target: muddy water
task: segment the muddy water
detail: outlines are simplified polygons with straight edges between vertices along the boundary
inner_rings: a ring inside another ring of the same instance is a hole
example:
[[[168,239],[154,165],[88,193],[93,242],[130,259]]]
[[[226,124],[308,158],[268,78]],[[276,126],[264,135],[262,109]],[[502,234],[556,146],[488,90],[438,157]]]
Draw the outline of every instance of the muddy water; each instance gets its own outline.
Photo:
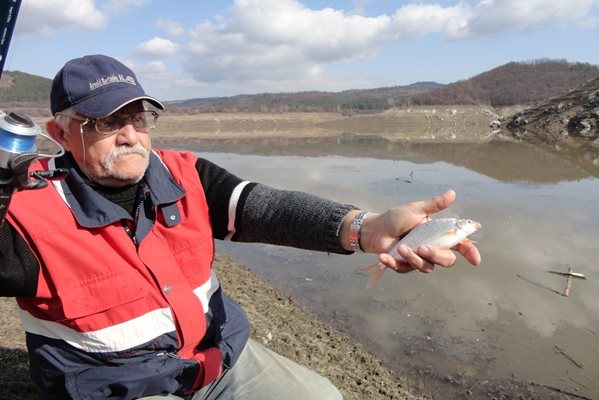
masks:
[[[237,142],[229,145],[204,143],[200,154],[246,179],[259,181],[276,187],[303,190],[379,212],[395,204],[426,198],[453,187],[459,195],[455,204],[441,215],[467,217],[481,221],[484,228],[473,236],[483,256],[483,264],[475,268],[462,261],[452,268],[425,275],[416,273],[398,275],[388,272],[374,289],[365,289],[367,278],[358,269],[374,261],[371,255],[338,256],[259,245],[219,243],[217,251],[233,255],[238,261],[249,266],[295,298],[310,311],[355,337],[400,373],[431,377],[430,393],[463,394],[465,386],[473,389],[510,379],[529,384],[554,388],[556,393],[571,393],[588,398],[599,398],[599,179],[573,163],[522,144],[490,143],[479,145],[418,145],[402,146],[374,139],[332,143],[328,141],[306,143],[267,141],[257,144]],[[569,298],[562,295],[567,278],[546,271],[567,271],[569,267],[588,278],[574,280]]]

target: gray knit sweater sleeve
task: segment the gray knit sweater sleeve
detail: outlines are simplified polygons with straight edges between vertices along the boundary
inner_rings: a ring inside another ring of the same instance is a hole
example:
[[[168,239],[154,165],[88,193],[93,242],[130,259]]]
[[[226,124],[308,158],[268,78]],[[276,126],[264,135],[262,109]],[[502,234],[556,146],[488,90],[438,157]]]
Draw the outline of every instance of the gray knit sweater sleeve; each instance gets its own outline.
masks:
[[[259,242],[334,253],[345,254],[352,253],[343,249],[340,244],[339,233],[341,224],[346,214],[356,207],[335,202],[302,192],[281,190],[274,189],[262,184],[254,184],[237,210],[236,223],[236,232],[231,240],[246,242]]]

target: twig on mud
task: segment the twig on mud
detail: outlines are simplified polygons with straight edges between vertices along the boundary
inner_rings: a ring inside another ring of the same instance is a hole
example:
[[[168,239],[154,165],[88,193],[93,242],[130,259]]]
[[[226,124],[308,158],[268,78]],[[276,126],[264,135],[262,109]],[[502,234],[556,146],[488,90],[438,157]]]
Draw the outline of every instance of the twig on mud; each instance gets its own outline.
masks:
[[[556,350],[570,361],[579,368],[583,369],[583,365],[582,364],[578,362],[563,349],[557,346],[557,345],[553,345]]]
[[[535,382],[529,382],[532,386],[536,386],[545,388],[558,393],[567,395],[578,399],[587,400],[592,400],[594,399],[585,396],[570,392],[560,388],[548,385]]]

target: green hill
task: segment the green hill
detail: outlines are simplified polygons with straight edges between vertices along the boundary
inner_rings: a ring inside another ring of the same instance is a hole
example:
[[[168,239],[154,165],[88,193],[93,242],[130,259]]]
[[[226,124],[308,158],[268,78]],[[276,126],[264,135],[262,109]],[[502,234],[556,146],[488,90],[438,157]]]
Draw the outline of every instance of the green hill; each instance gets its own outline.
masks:
[[[410,85],[379,88],[373,89],[349,90],[338,92],[310,91],[294,93],[266,93],[251,95],[241,95],[232,97],[200,98],[168,103],[170,109],[178,109],[183,111],[191,109],[202,112],[229,112],[233,111],[246,112],[286,112],[290,111],[313,112],[343,112],[350,111],[357,112],[380,111],[400,105],[403,99],[415,94],[425,92],[444,85],[433,82],[418,82]]]
[[[4,71],[0,80],[0,102],[29,102],[48,101],[52,83],[52,80],[45,78],[17,71]]]
[[[421,82],[406,86],[398,86],[383,88],[337,92],[269,93],[218,98],[191,99],[180,102],[169,103],[172,112],[220,112],[243,111],[259,112],[308,111],[322,111],[347,113],[384,111],[391,108],[421,105],[487,105],[493,107],[520,105],[526,105],[568,92],[599,76],[599,66],[583,63],[543,59],[524,62],[511,62],[465,80],[446,85],[430,82]]]
[[[465,80],[446,85],[430,82],[418,82],[410,85],[336,92],[310,91],[295,93],[267,93],[226,97],[196,98],[165,102],[170,113],[229,112],[287,112],[291,111],[336,112],[346,114],[383,111],[395,107],[422,105],[487,105],[493,107],[529,104],[566,93],[599,76],[599,66],[583,63],[544,59],[525,62],[511,62]],[[17,71],[5,71],[0,82],[0,108],[10,109],[31,107],[33,113],[49,115],[48,104],[51,80]]]
[[[562,60],[537,60],[526,62],[512,62],[475,76],[467,80],[457,82],[438,89],[411,96],[405,104],[416,105],[438,105],[467,104],[471,105],[484,104],[496,107],[503,106],[529,104],[566,93],[599,76],[599,66],[583,63],[572,63]]]

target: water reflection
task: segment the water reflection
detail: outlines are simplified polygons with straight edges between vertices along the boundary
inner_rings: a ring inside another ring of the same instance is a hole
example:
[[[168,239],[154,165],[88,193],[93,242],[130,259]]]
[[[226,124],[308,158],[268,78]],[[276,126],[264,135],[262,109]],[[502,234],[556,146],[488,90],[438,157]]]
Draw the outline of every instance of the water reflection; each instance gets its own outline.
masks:
[[[492,141],[481,143],[441,143],[395,142],[376,136],[346,134],[338,137],[289,139],[283,138],[228,140],[202,140],[199,144],[191,138],[185,146],[198,147],[206,151],[233,152],[243,154],[272,155],[313,156],[338,155],[348,157],[364,157],[382,159],[398,159],[415,162],[444,161],[450,164],[464,167],[501,181],[521,181],[537,183],[555,183],[566,180],[578,180],[592,176],[599,176],[599,168],[584,162],[582,155],[570,154],[568,158],[563,154],[549,153],[538,146],[528,144],[502,141]]]
[[[599,303],[599,271],[597,267],[599,228],[599,181],[572,164],[538,152],[532,147],[513,144],[430,147],[419,145],[400,147],[392,143],[376,142],[346,156],[332,155],[340,151],[337,147],[275,145],[251,147],[244,144],[239,154],[202,152],[204,156],[244,178],[263,182],[276,187],[303,190],[373,210],[383,210],[393,205],[434,195],[452,186],[458,193],[457,203],[442,215],[469,217],[483,222],[483,229],[474,235],[483,256],[483,264],[477,269],[461,262],[453,269],[436,271],[430,275],[411,274],[400,276],[387,273],[383,281],[372,290],[365,290],[366,277],[355,271],[373,261],[372,255],[336,256],[275,247],[218,243],[218,251],[232,255],[298,298],[308,308],[330,322],[350,333],[397,367],[419,365],[445,373],[474,374],[478,377],[511,377],[560,387],[590,396],[599,393],[599,316],[596,310]],[[570,297],[560,296],[566,280],[546,270],[567,270],[568,266],[586,275],[587,281],[576,281]],[[555,350],[556,345],[585,368],[580,368]],[[269,155],[251,155],[252,151]]]

